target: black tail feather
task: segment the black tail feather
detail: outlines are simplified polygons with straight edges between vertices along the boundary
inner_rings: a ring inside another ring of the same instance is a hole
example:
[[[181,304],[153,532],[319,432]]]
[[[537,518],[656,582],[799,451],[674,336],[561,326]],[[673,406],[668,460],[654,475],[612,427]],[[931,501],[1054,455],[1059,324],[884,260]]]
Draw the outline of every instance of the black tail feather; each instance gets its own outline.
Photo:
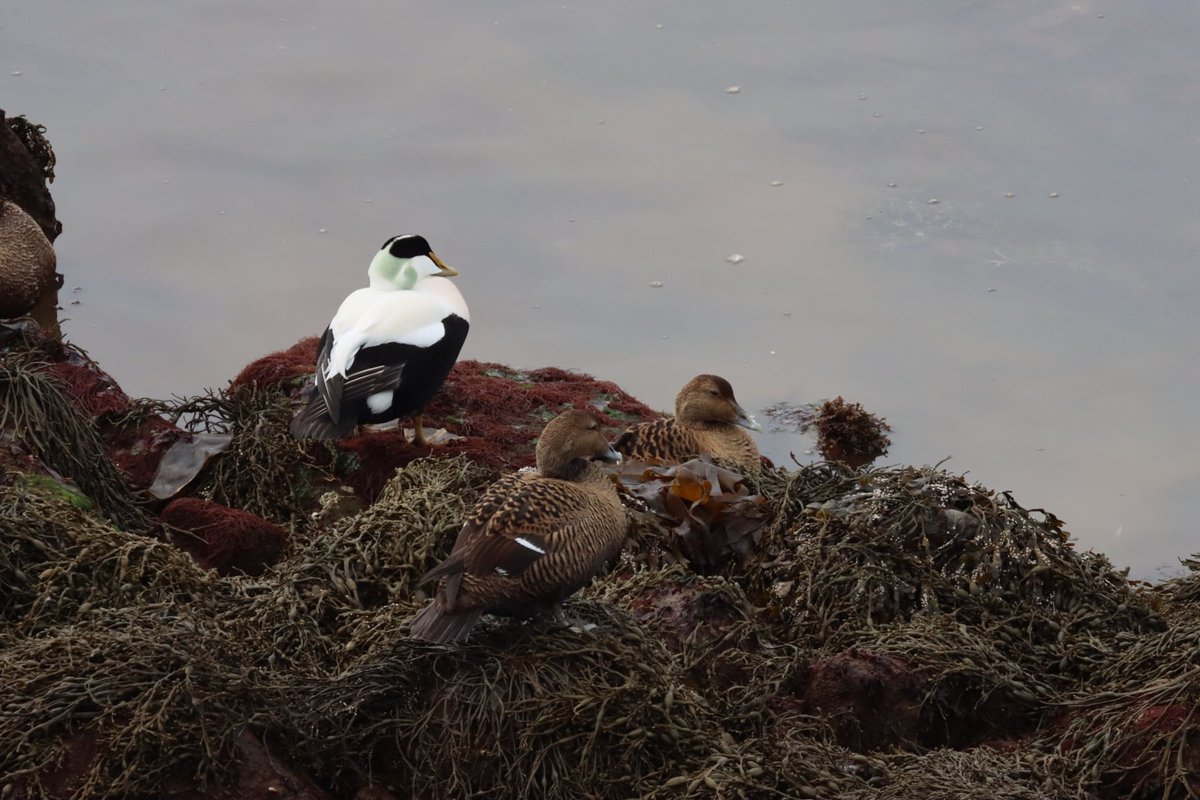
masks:
[[[482,609],[475,609],[452,611],[445,611],[436,599],[428,604],[415,615],[410,623],[410,635],[416,637],[439,643],[461,642],[467,638],[482,614]]]
[[[318,395],[302,410],[294,418],[291,424],[291,434],[298,439],[334,439],[345,438],[352,434],[355,426],[355,420],[351,418],[335,422],[330,418],[325,400]]]

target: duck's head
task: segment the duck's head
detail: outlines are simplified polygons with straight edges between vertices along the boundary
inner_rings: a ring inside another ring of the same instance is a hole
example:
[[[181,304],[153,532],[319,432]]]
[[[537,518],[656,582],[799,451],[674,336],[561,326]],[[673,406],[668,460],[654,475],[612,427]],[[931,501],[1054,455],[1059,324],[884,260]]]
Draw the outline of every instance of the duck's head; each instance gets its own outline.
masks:
[[[736,402],[730,382],[716,375],[703,374],[695,377],[684,386],[676,397],[676,418],[684,422],[701,423],[729,423],[742,426],[751,430],[762,431],[761,425]]]
[[[594,416],[581,410],[568,410],[551,420],[545,427],[537,443],[536,452],[538,472],[548,477],[571,479],[586,471],[591,461],[617,462],[621,457],[610,445],[600,429],[598,422]]]
[[[459,275],[458,271],[443,262],[433,251],[425,238],[414,234],[406,234],[389,238],[372,260],[368,270],[371,287],[376,288],[412,289],[420,279],[433,276],[452,277]]]

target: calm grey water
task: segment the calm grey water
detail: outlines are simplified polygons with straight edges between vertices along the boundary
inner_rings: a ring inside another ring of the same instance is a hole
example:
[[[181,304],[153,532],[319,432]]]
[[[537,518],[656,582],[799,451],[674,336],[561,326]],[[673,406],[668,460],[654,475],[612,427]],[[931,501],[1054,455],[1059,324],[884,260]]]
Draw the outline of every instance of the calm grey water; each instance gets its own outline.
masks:
[[[886,416],[896,429],[892,463],[936,463],[1061,515],[1082,546],[1104,551],[1139,577],[1157,578],[1199,547],[1197,490],[1200,255],[1200,5],[1193,0],[1062,2],[1057,0],[923,1],[500,3],[256,2],[6,0],[0,14],[0,106],[45,124],[59,157],[60,270],[65,273],[66,331],[135,394],[163,397],[222,385],[251,359],[320,330],[387,235],[420,231],[456,267],[474,319],[464,356],[529,366],[562,365],[614,380],[654,406],[669,408],[676,388],[701,370],[728,376],[747,408],[842,395]],[[811,460],[805,438],[782,433],[762,441],[772,458]]]

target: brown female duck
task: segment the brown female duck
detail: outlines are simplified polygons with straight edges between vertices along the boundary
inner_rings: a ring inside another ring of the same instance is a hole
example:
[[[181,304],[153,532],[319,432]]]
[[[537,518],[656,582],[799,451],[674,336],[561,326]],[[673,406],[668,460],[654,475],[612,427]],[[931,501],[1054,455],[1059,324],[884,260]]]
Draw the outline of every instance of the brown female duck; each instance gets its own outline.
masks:
[[[0,319],[28,314],[43,294],[51,289],[61,287],[62,277],[56,273],[56,258],[55,251],[37,223],[17,204],[0,198]]]
[[[759,452],[753,439],[745,429],[760,431],[762,427],[737,403],[730,382],[716,375],[703,374],[695,377],[682,388],[676,397],[674,417],[639,424],[626,430],[613,446],[630,459],[663,463],[679,463],[702,454],[725,461],[745,471],[756,472],[761,464]]]
[[[439,643],[465,640],[483,612],[523,617],[556,606],[587,582],[620,550],[629,524],[613,484],[597,461],[619,461],[619,457],[603,436],[593,415],[572,409],[548,422],[537,444],[537,471],[507,475],[489,487],[469,514],[448,558],[421,578],[422,583],[444,578],[436,597],[412,619],[410,634]]]

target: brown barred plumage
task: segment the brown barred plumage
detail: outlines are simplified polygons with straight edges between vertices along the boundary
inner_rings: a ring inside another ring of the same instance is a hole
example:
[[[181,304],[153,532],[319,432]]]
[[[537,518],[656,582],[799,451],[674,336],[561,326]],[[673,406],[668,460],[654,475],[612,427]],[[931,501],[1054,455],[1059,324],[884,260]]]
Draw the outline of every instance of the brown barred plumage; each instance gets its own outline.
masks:
[[[444,578],[435,598],[413,618],[409,632],[415,636],[441,642],[465,640],[482,612],[523,616],[554,607],[587,583],[621,548],[629,523],[612,482],[595,460],[617,460],[590,413],[570,410],[548,423],[538,443],[538,472],[507,475],[492,485],[471,510],[448,558],[421,578],[421,582]]]
[[[738,405],[729,382],[714,375],[698,375],[683,387],[677,396],[675,417],[643,423],[627,429],[613,446],[629,459],[662,463],[680,463],[696,456],[707,456],[727,462],[744,471],[753,472],[760,469],[761,459],[755,441],[745,429],[760,430],[760,426]]]

